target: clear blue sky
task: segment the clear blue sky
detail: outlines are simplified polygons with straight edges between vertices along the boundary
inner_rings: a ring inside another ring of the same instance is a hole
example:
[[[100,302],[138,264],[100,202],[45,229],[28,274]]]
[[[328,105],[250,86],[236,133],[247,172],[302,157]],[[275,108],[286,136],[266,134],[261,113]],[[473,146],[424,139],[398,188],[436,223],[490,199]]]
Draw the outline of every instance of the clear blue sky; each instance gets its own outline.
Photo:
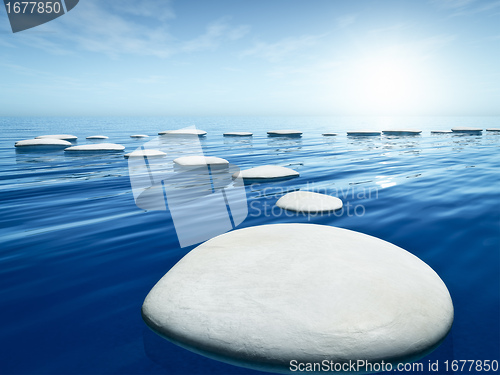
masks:
[[[500,115],[500,0],[245,0],[210,1],[172,0],[81,0],[78,6],[66,15],[39,27],[15,34],[11,32],[5,10],[0,8],[0,115]]]

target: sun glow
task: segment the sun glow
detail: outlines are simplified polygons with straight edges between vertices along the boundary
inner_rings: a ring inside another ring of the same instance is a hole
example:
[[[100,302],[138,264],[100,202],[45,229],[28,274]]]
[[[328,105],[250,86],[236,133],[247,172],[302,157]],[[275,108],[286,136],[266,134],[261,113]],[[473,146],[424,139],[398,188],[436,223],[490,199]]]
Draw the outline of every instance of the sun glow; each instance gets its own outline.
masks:
[[[418,107],[425,95],[424,82],[424,72],[423,67],[416,64],[409,59],[390,56],[378,56],[359,60],[353,67],[353,88],[354,99],[359,106],[373,112],[383,113],[401,113],[410,112]]]

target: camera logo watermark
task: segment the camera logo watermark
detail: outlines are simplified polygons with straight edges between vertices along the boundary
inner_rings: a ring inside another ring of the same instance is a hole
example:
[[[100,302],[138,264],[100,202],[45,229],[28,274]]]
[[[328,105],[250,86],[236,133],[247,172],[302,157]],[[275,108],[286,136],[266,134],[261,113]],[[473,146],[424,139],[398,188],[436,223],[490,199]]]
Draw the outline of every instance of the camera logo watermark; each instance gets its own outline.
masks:
[[[73,9],[79,2],[79,0],[51,0],[23,1],[4,0],[6,10],[13,33],[23,31],[35,27],[53,20],[63,15]]]
[[[134,152],[137,156],[130,156],[128,162],[129,175],[135,202],[138,207],[147,210],[169,210],[171,214],[178,239],[181,247],[193,245],[207,240],[237,227],[248,215],[247,197],[243,181],[239,179],[233,180],[232,175],[240,170],[232,164],[220,165],[196,165],[184,166],[178,165],[173,161],[179,157],[192,156],[204,156],[199,135],[186,134],[180,135],[168,134],[156,138],[146,143]],[[141,150],[158,150],[167,154],[162,157],[150,157],[142,155]],[[194,127],[182,129],[194,130]]]

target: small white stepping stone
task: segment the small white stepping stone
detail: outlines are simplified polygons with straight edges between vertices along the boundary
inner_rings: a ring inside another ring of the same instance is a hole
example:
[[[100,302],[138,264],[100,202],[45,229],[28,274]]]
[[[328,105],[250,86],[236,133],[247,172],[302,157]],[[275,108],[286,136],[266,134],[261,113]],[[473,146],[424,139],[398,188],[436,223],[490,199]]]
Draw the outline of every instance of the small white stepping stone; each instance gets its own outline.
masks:
[[[128,153],[124,155],[125,158],[134,157],[149,157],[147,158],[156,157],[163,157],[167,154],[159,150],[151,149],[146,149],[144,150],[136,150],[131,153]]]
[[[430,132],[433,134],[446,134],[453,133],[453,131],[449,130],[435,130]]]
[[[486,129],[486,131],[495,132],[500,132],[500,128],[490,128]]]
[[[194,166],[215,165],[227,165],[230,163],[226,159],[210,156],[183,156],[185,157],[180,157],[174,160],[174,163],[181,166]]]
[[[103,151],[123,151],[125,148],[125,146],[119,144],[107,143],[101,143],[99,144],[93,144],[74,146],[65,149],[64,151],[71,152],[82,152]]]
[[[131,138],[145,138],[149,137],[148,135],[138,134],[136,135],[130,135]]]
[[[381,132],[377,131],[369,130],[360,130],[356,131],[351,131],[347,132],[347,135],[350,136],[377,136],[381,135]]]
[[[336,210],[342,208],[343,204],[339,198],[323,194],[306,191],[296,191],[294,192],[288,193],[279,199],[276,204],[280,208],[292,211],[300,212],[313,213],[327,212]]]
[[[478,133],[482,132],[482,129],[478,128],[462,127],[458,127],[456,128],[452,128],[452,131],[456,133]]]
[[[324,133],[321,135],[326,136],[337,136],[337,133]]]
[[[164,275],[148,294],[142,307],[142,316],[147,325],[160,335],[185,348],[214,359],[262,371],[289,373],[292,364],[321,362],[346,363],[362,360],[374,363],[398,363],[418,360],[436,348],[450,331],[454,316],[453,305],[447,287],[433,269],[410,253],[386,241],[357,232],[328,226],[309,224],[275,224],[240,229],[215,237],[192,250]]]
[[[24,147],[27,148],[65,148],[72,145],[70,142],[63,140],[59,139],[45,138],[39,139],[31,139],[18,141],[15,143],[15,147],[22,148]]]
[[[103,139],[108,139],[109,137],[101,135],[96,135],[92,136],[89,136],[85,138],[88,139],[98,139],[96,140]]]
[[[241,136],[251,136],[254,134],[250,132],[227,132],[222,135],[227,136],[234,136],[236,137]]]
[[[286,178],[299,176],[299,172],[292,169],[280,166],[272,165],[265,165],[263,166],[256,167],[245,170],[242,170],[233,174],[233,178],[240,178],[252,180],[265,180]]]
[[[297,137],[302,135],[303,134],[301,131],[293,130],[276,130],[272,131],[268,131],[267,134],[270,136],[295,136]]]
[[[194,135],[203,136],[207,134],[207,132],[199,129],[181,129],[177,130],[170,130],[159,132],[158,135],[178,135],[182,136],[189,135]]]
[[[417,135],[421,133],[421,131],[420,130],[406,129],[395,129],[393,130],[384,130],[383,133],[387,135]]]
[[[43,139],[48,138],[53,139],[57,139],[70,141],[78,139],[77,138],[77,136],[66,134],[58,134],[56,135],[44,135],[35,137],[35,139]]]

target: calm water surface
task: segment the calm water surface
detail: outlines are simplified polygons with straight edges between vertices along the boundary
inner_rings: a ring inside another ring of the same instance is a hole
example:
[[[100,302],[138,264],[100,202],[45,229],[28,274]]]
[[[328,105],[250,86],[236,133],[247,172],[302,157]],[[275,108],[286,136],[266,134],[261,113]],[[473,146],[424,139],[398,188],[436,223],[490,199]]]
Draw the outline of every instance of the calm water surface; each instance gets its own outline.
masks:
[[[300,171],[300,178],[246,187],[250,214],[240,227],[287,222],[310,222],[356,230],[391,242],[411,252],[430,265],[448,285],[455,307],[455,321],[451,332],[441,347],[422,361],[427,367],[428,360],[499,360],[500,346],[500,173],[500,134],[485,132],[481,135],[430,135],[430,130],[449,129],[455,126],[500,127],[500,117],[427,117],[415,118],[311,117],[105,118],[0,118],[1,137],[0,142],[0,305],[1,329],[0,374],[249,374],[258,372],[231,366],[196,355],[173,345],[151,333],[141,319],[140,310],[144,298],[152,287],[191,248],[180,248],[168,211],[147,212],[138,208],[133,200],[126,161],[122,154],[69,156],[60,151],[45,153],[23,153],[15,150],[14,141],[45,134],[69,133],[79,136],[78,144],[86,144],[85,136],[100,134],[109,135],[109,142],[121,143],[129,153],[146,141],[128,138],[130,134],[144,133],[154,137],[158,131],[194,125],[210,133],[201,142],[206,154],[225,158],[242,168],[268,164],[287,166]],[[289,215],[271,209],[284,192],[297,189],[315,190],[338,196],[351,210],[323,216]],[[424,131],[418,136],[347,137],[344,131],[360,129],[383,129],[396,127],[418,128]],[[267,138],[266,130],[296,128],[305,132],[302,138]],[[228,131],[254,131],[253,139],[226,139],[221,133]],[[338,137],[321,137],[326,131],[339,131]],[[439,373],[449,373],[441,366]]]

